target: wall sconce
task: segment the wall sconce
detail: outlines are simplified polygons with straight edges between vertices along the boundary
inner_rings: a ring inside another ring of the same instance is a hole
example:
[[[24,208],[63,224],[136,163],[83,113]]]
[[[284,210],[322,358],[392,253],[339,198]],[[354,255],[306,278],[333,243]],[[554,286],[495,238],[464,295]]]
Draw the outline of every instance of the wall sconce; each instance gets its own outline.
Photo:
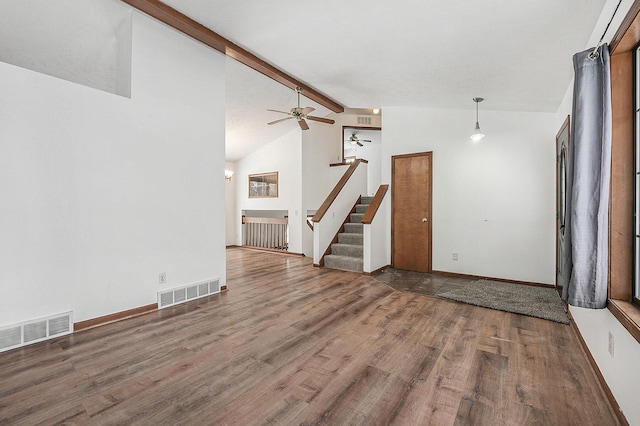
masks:
[[[225,170],[225,180],[230,181],[231,181],[232,175],[233,177],[234,172],[230,170]]]
[[[373,110],[372,111],[374,115],[378,115],[380,112],[380,108],[373,108]]]
[[[479,125],[478,116],[478,104],[484,100],[484,98],[478,97],[474,97],[473,100],[476,104],[476,120],[474,133],[472,134],[470,138],[471,138],[473,142],[477,142],[486,136],[481,132]]]

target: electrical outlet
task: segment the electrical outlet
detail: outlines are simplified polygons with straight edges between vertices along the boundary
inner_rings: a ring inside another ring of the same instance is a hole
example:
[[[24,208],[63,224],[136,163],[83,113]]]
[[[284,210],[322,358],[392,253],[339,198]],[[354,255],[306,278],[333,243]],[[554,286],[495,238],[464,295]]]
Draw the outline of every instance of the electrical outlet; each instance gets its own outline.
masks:
[[[611,356],[614,357],[614,337],[612,333],[610,332],[609,331],[608,346],[608,350]]]
[[[159,284],[165,284],[167,279],[166,274],[166,272],[163,272],[159,274]]]
[[[458,253],[452,253],[452,260],[457,261],[458,261]]]

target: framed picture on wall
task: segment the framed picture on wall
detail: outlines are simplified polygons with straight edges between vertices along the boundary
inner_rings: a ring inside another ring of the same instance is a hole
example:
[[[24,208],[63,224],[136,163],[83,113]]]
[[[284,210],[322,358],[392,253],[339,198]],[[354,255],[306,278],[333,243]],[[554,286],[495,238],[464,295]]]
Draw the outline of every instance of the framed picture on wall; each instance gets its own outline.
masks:
[[[249,198],[278,198],[278,172],[269,172],[271,173],[251,174],[249,176]]]

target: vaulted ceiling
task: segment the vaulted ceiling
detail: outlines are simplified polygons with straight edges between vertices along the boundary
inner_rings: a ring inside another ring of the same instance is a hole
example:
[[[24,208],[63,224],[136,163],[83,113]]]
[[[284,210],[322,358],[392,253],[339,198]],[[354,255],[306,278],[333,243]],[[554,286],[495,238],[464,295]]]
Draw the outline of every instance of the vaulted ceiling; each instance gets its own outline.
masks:
[[[165,3],[348,107],[403,106],[453,108],[473,108],[472,96],[486,97],[485,109],[555,112],[571,79],[573,54],[584,49],[606,0],[539,0],[533,1],[489,0],[467,1],[402,0],[386,1],[382,0],[264,1],[165,0]]]
[[[392,2],[383,0],[263,1],[163,0],[168,5],[348,108],[367,108],[393,106],[474,109],[473,96],[486,98],[484,109],[556,113],[572,77],[572,55],[584,49],[606,2],[602,0],[539,0],[533,1],[487,0],[472,1],[396,0]],[[275,128],[265,125],[265,108],[288,109],[295,105],[295,97],[265,78],[234,64],[228,70],[227,159],[236,160],[276,136],[295,127],[295,122]]]
[[[508,0],[446,1],[424,0],[322,0],[223,1],[219,0],[164,0],[165,4],[201,24],[310,87],[348,108],[367,108],[391,106],[474,109],[473,96],[485,97],[482,109],[556,113],[572,77],[572,55],[585,48],[605,4],[610,8],[612,0],[550,0],[518,1]],[[294,119],[272,127],[265,124],[280,117],[266,108],[288,111],[297,102],[294,91],[228,57],[227,77],[227,159],[234,161],[281,135],[297,128]],[[21,56],[25,46],[49,38],[53,26],[62,37],[70,18],[79,32],[109,40],[112,27],[118,25],[107,21],[103,37],[96,29],[105,24],[98,18],[121,3],[114,0],[59,0],[55,3],[42,0],[11,0],[2,2],[4,43],[0,47],[0,59],[23,66]],[[76,73],[90,66],[102,66],[100,60],[108,50],[95,48],[101,42],[79,43],[87,38],[83,36],[71,47],[60,50],[48,42],[41,56],[49,68],[59,66],[61,73]],[[308,99],[303,99],[302,106],[313,106],[320,117],[331,112]],[[64,13],[70,8],[88,9],[74,14]],[[159,0],[135,0],[144,3]]]

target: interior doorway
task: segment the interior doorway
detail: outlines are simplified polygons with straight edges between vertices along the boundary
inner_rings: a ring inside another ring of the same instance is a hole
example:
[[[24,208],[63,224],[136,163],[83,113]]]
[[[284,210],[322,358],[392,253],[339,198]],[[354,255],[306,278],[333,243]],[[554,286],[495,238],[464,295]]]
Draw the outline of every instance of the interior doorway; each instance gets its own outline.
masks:
[[[392,188],[392,267],[400,269],[422,272],[432,272],[432,223],[431,219],[432,207],[432,152],[421,153],[392,156],[391,184]]]

